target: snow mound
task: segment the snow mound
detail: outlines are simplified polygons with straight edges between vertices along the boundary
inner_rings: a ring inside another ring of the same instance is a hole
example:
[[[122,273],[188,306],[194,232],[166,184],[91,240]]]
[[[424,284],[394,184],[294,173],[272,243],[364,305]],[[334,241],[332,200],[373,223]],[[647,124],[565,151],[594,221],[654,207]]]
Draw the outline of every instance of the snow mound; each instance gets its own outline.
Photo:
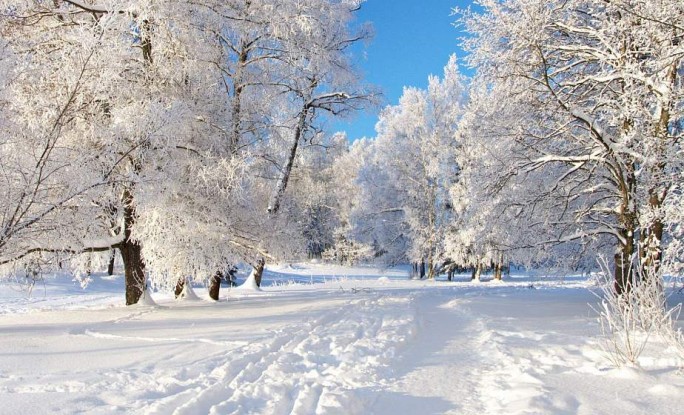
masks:
[[[200,301],[200,299],[195,292],[192,286],[189,282],[186,282],[182,291],[178,297],[177,301]]]
[[[262,291],[260,287],[257,285],[254,270],[252,270],[252,271],[244,283],[237,287],[232,290],[243,291]]]
[[[460,299],[455,299],[450,301],[439,306],[439,308],[444,309],[456,309],[460,307],[464,300]]]
[[[658,384],[648,389],[648,392],[654,395],[667,396],[677,397],[681,392],[681,389],[676,387],[672,385],[664,384]]]
[[[382,276],[378,278],[377,281],[384,284],[390,283],[390,279],[389,278],[385,276]]]
[[[642,379],[646,376],[646,372],[637,367],[633,366],[625,366],[620,368],[614,369],[609,373],[610,376],[617,379],[636,380]]]
[[[149,287],[146,287],[146,288],[142,295],[137,303],[137,305],[141,306],[152,307],[157,307],[158,305],[154,300],[152,297]]]

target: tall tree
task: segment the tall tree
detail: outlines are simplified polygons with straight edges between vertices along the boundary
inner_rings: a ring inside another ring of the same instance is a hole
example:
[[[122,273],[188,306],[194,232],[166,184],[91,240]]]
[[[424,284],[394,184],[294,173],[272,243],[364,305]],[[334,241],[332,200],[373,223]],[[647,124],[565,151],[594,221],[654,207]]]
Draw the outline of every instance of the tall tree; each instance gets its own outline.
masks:
[[[363,0],[346,0],[335,2],[319,0],[309,0],[304,2],[298,2],[292,9],[291,21],[296,23],[282,45],[286,50],[283,76],[280,81],[282,88],[289,94],[294,112],[290,128],[291,134],[283,162],[278,173],[278,179],[267,209],[271,215],[277,214],[288,184],[300,144],[309,135],[315,131],[314,122],[321,112],[337,116],[361,109],[365,105],[373,101],[376,94],[359,84],[358,77],[351,63],[348,51],[352,45],[368,38],[369,32],[366,25],[354,30],[350,25]]]
[[[658,267],[663,237],[661,207],[673,183],[668,172],[680,170],[677,155],[681,133],[674,126],[680,117],[675,114],[681,103],[681,85],[677,80],[682,68],[681,21],[683,9],[679,1],[663,1],[654,9],[648,3],[631,1],[554,1],[550,2],[511,0],[502,2],[482,1],[485,12],[480,14],[465,13],[463,21],[472,35],[464,44],[471,53],[471,62],[499,100],[528,114],[502,138],[509,141],[513,157],[505,175],[531,181],[535,177],[547,184],[526,207],[528,211],[546,205],[547,219],[533,223],[538,228],[552,229],[556,236],[545,241],[551,243],[592,241],[604,234],[613,237],[618,248],[614,257],[616,286],[618,293],[630,288],[636,265],[640,262]]]

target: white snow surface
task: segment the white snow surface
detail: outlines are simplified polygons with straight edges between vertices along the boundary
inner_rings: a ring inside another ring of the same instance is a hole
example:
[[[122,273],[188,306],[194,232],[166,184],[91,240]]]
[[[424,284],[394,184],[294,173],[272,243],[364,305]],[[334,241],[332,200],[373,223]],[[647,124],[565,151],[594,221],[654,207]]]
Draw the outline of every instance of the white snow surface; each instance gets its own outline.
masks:
[[[643,354],[640,368],[615,369],[598,346],[600,329],[590,305],[599,301],[590,291],[593,282],[582,277],[550,277],[514,276],[501,283],[470,283],[465,275],[453,282],[409,280],[407,268],[382,270],[371,267],[342,267],[318,264],[296,264],[267,267],[261,290],[221,287],[221,302],[210,301],[204,288],[195,286],[199,301],[176,301],[167,293],[151,293],[155,303],[130,307],[123,306],[123,277],[95,275],[85,291],[67,276],[55,276],[35,287],[30,300],[11,283],[0,283],[0,414],[447,414],[680,414],[684,404],[683,362],[657,341]],[[670,300],[681,301],[684,294],[675,294]]]

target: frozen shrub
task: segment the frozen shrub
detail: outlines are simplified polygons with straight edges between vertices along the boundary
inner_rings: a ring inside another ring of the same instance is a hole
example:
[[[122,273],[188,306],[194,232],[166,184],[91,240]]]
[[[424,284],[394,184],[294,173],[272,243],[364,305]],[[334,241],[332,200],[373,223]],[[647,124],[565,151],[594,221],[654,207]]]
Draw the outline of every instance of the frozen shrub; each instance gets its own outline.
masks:
[[[661,275],[655,272],[655,278],[645,278],[645,274],[651,273],[635,270],[634,284],[618,296],[614,284],[615,279],[605,261],[601,261],[602,273],[598,274],[600,303],[596,310],[599,316],[599,321],[604,338],[601,346],[615,366],[638,365],[639,357],[653,337],[657,337],[668,346],[674,346],[680,356],[684,358],[684,337],[675,324],[681,310],[681,303],[674,307],[668,309]]]

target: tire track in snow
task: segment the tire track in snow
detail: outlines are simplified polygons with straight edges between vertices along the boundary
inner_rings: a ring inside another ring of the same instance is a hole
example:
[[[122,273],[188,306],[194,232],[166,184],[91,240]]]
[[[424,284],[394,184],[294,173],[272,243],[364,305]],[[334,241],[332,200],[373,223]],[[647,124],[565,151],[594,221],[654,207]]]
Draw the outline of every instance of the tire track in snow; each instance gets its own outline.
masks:
[[[245,341],[219,341],[202,338],[187,338],[169,337],[171,338],[157,337],[129,336],[110,334],[92,330],[86,329],[83,334],[91,337],[105,339],[118,340],[139,341],[153,343],[202,343],[219,346],[234,348],[247,345],[249,343]]]
[[[173,413],[179,415],[201,413],[224,414],[268,414],[365,413],[365,398],[357,394],[358,389],[380,385],[383,381],[377,372],[394,357],[396,349],[414,335],[415,311],[411,299],[372,295],[366,298],[351,301],[343,306],[301,324],[287,326],[275,332],[271,340],[245,346],[222,355],[211,373],[175,393],[154,402],[142,412],[148,414]]]

